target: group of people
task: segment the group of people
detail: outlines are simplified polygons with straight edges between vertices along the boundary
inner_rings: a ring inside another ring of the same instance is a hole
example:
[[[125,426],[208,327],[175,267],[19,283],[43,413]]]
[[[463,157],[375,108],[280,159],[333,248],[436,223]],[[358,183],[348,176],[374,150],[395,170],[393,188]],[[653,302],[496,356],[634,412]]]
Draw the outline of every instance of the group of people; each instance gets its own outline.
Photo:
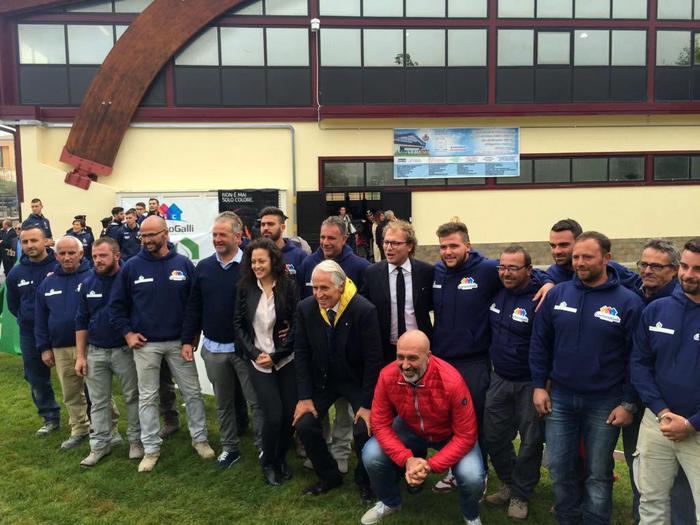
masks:
[[[242,395],[250,405],[261,470],[267,484],[278,486],[293,476],[286,457],[296,437],[318,479],[304,493],[317,497],[342,485],[352,441],[358,458],[354,476],[362,501],[372,505],[359,520],[370,525],[401,509],[401,478],[410,494],[422,490],[430,473],[443,473],[433,491],[458,490],[460,513],[466,524],[480,524],[479,505],[485,491],[488,457],[502,485],[484,498],[486,503],[507,506],[508,517],[524,519],[540,475],[545,441],[556,513],[559,523],[611,523],[614,451],[621,429],[634,497],[635,521],[645,524],[700,522],[700,238],[691,239],[680,252],[668,240],[650,239],[639,256],[639,275],[611,259],[611,240],[568,219],[556,222],[548,236],[554,263],[545,271],[533,268],[530,254],[518,244],[506,247],[495,261],[471,247],[467,226],[455,219],[437,229],[440,259],[436,266],[415,258],[417,239],[412,225],[400,220],[388,221],[380,232],[384,259],[373,264],[352,252],[345,215],[327,217],[320,226],[319,249],[308,255],[284,236],[286,216],[278,207],[260,210],[260,238],[243,242],[241,218],[229,211],[218,215],[211,229],[215,254],[194,265],[170,244],[166,220],[154,214],[140,222],[141,250],[122,264],[119,245],[109,234],[92,245],[92,270],[84,259],[83,243],[65,235],[50,250],[47,233],[40,224],[26,224],[20,234],[23,257],[7,278],[8,303],[19,323],[26,378],[43,423],[39,436],[58,430],[59,408],[50,389],[50,367],[56,366],[72,431],[62,448],[74,448],[90,437],[90,452],[80,464],[94,467],[120,441],[111,389],[113,374],[119,378],[127,411],[129,458],[140,459],[138,470],[145,473],[155,468],[162,448],[159,401],[164,396],[161,370],[167,362],[184,399],[193,447],[200,456],[228,469],[240,458],[235,404]],[[193,357],[199,347],[214,393],[221,445],[218,458],[209,444],[199,380]],[[87,411],[83,381],[93,405]],[[327,413],[336,406],[332,428]],[[517,454],[513,442],[519,433],[521,443]]]

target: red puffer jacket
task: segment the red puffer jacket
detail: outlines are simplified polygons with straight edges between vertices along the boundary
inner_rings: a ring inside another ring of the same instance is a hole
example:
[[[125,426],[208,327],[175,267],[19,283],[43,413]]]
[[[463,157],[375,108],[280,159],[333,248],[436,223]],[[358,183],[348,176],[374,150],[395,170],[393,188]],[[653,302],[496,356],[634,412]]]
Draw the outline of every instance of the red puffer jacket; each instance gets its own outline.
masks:
[[[405,381],[397,365],[392,362],[382,370],[375,390],[371,412],[371,429],[383,450],[398,466],[405,467],[406,460],[414,455],[401,441],[391,426],[396,415],[417,435],[432,443],[449,441],[443,448],[428,460],[431,470],[437,472],[443,471],[459,462],[473,447],[477,440],[477,422],[469,391],[460,373],[449,364],[435,356],[431,356],[426,372],[416,386]]]

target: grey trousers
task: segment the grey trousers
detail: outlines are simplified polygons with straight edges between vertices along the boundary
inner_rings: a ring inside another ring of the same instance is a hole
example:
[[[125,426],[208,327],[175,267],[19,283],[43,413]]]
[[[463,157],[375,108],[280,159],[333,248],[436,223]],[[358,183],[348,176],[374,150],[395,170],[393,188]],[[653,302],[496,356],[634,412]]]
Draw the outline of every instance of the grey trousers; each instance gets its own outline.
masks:
[[[258,450],[262,450],[262,437],[263,415],[256,393],[250,380],[248,365],[245,360],[236,353],[221,353],[211,352],[202,346],[202,358],[205,364],[207,375],[213,386],[222,447],[224,451],[233,451],[239,449],[239,439],[237,433],[234,378],[238,377],[244,395],[252,410],[253,428],[255,436],[255,444]]]
[[[161,360],[166,360],[184,399],[187,413],[189,430],[193,443],[207,441],[207,433],[204,404],[195,363],[186,361],[181,356],[181,343],[175,340],[163,342],[149,342],[140,349],[134,350],[134,360],[138,377],[139,397],[139,417],[141,428],[141,439],[145,452],[150,454],[159,452],[163,440],[157,435],[160,429],[159,412],[159,393]]]
[[[133,357],[133,351],[127,346],[116,348],[101,348],[89,345],[87,351],[87,371],[86,382],[92,402],[91,414],[92,430],[90,436],[90,446],[94,451],[108,446],[114,426],[112,404],[112,376],[116,375],[120,384],[127,412],[127,437],[130,443],[140,442],[140,431],[138,397],[138,383],[136,370]]]
[[[530,501],[540,477],[544,436],[543,422],[539,418],[532,402],[533,388],[531,382],[515,382],[509,381],[492,372],[490,385],[486,394],[484,416],[484,442],[494,468],[500,480],[509,487],[513,496],[526,501]],[[519,432],[521,441],[519,451],[516,456],[513,440]]]
[[[323,436],[327,443],[331,454],[334,459],[347,461],[351,452],[353,435],[354,415],[349,402],[344,398],[338,398],[335,403],[335,417],[331,431],[330,419],[328,415],[322,420],[322,428]]]

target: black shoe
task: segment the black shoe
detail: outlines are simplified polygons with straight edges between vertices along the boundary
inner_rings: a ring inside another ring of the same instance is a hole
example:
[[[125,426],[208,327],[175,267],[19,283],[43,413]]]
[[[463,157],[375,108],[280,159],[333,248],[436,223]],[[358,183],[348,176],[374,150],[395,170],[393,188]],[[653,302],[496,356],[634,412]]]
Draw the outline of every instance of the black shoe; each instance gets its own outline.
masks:
[[[161,428],[158,433],[159,437],[164,440],[176,433],[180,430],[179,422],[166,422]]]
[[[372,490],[370,486],[364,485],[359,485],[358,487],[360,495],[361,500],[363,504],[370,504],[375,501],[376,497]]]
[[[279,465],[278,468],[278,472],[282,480],[288,481],[292,479],[293,474],[291,469],[287,463],[286,461],[282,461]]]
[[[426,483],[423,483],[417,486],[412,486],[405,482],[404,481],[406,489],[406,490],[408,494],[413,495],[420,493],[424,488],[425,484]]]
[[[321,480],[314,484],[308,487],[304,491],[304,495],[308,495],[317,496],[324,494],[334,489],[339,487],[342,483],[342,479],[336,483],[332,484]]]
[[[275,468],[271,466],[263,466],[262,469],[264,477],[267,483],[272,486],[277,486],[281,485],[281,480],[280,482],[279,476]]]

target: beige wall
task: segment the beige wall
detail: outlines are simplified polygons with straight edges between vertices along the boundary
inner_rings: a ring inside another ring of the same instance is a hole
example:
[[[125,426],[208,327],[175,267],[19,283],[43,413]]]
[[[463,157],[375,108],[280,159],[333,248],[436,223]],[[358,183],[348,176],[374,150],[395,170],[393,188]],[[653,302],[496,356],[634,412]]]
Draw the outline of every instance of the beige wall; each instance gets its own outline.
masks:
[[[131,128],[126,135],[111,176],[100,177],[87,192],[67,185],[62,181],[69,167],[57,161],[70,130],[63,128],[25,127],[21,129],[25,203],[22,208],[25,216],[29,211],[29,200],[37,195],[44,201],[46,214],[59,232],[68,228],[74,213],[85,213],[94,229],[114,204],[116,191],[151,191],[202,190],[266,187],[285,189],[292,196],[291,132],[283,129],[171,129]],[[484,243],[542,239],[554,220],[566,216],[576,217],[587,229],[597,228],[617,238],[663,235],[678,237],[698,234],[700,186],[524,190],[413,192],[413,218],[421,244],[433,244],[435,227],[456,214],[469,224],[475,242]],[[637,117],[553,117],[454,119],[335,120],[318,123],[294,123],[296,146],[297,190],[318,190],[318,158],[329,156],[392,156],[393,127],[447,127],[520,126],[522,153],[631,152],[700,150],[700,124],[695,116]]]

